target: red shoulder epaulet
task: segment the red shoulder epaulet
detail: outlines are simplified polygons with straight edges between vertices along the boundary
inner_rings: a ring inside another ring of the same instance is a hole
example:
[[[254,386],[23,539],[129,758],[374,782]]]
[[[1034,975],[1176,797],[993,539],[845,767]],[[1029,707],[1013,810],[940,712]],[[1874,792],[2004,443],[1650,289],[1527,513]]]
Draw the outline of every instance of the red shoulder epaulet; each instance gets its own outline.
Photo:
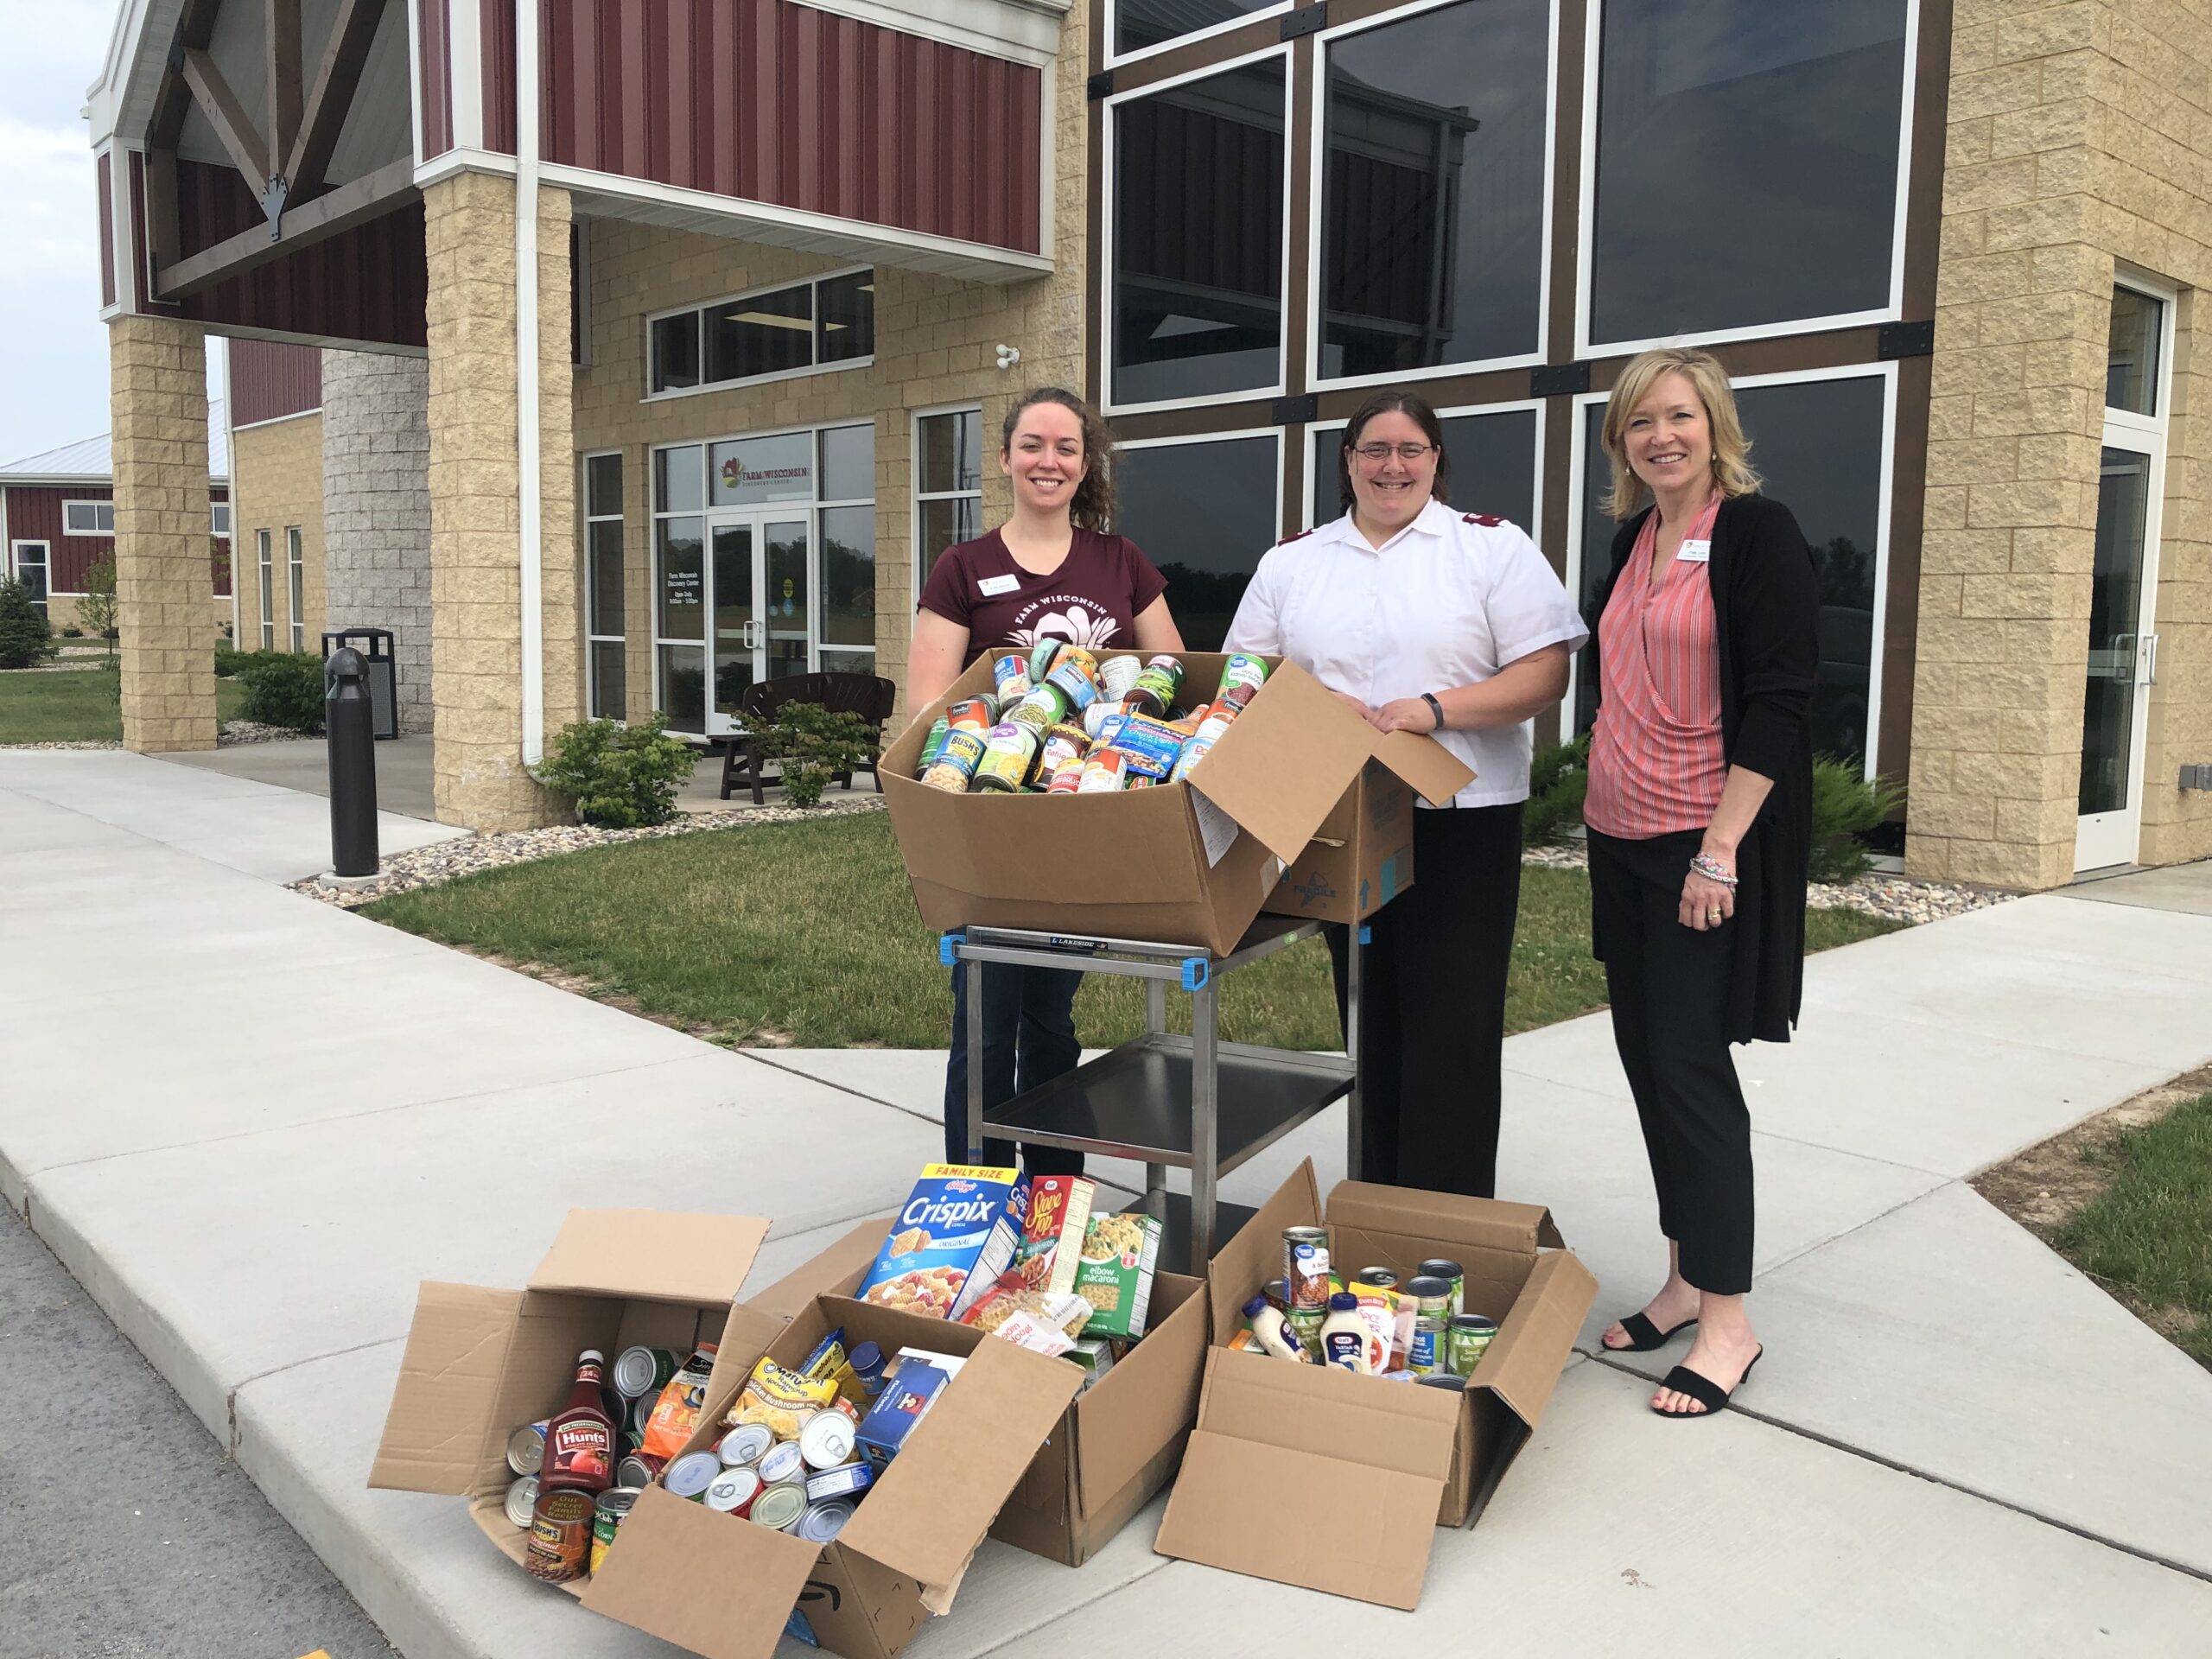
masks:
[[[1291,543],[1311,536],[1314,533],[1313,530],[1308,529],[1285,538],[1276,545],[1286,546]]]
[[[1470,513],[1464,516],[1464,522],[1487,527],[1500,527],[1508,522],[1502,517],[1491,515]]]

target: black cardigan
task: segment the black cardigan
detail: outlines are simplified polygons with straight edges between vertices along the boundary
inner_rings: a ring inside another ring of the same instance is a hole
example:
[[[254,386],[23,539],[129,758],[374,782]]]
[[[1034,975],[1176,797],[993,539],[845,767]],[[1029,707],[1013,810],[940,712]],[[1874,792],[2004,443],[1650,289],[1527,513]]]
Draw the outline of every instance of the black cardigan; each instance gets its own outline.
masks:
[[[1812,554],[1791,512],[1778,502],[1752,493],[1725,500],[1713,525],[1709,568],[1718,639],[1724,750],[1728,761],[1773,779],[1772,788],[1738,850],[1736,918],[1739,931],[1726,1017],[1731,1041],[1787,1041],[1802,1000],[1806,882],[1809,858],[1812,761],[1808,714],[1818,665],[1819,580]],[[1611,546],[1612,563],[1591,619],[1593,653],[1598,626],[1649,509],[1622,525]],[[1603,961],[1605,948],[1593,926],[1593,953]]]

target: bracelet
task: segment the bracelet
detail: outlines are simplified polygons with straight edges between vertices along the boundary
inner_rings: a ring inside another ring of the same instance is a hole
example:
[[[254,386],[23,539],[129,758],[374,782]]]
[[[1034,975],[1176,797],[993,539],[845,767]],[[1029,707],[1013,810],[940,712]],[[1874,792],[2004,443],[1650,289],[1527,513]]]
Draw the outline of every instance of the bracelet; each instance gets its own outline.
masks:
[[[1691,872],[1733,892],[1739,884],[1736,874],[1719,861],[1702,850],[1692,856],[1689,864]]]
[[[1425,692],[1421,694],[1421,698],[1427,704],[1433,714],[1434,723],[1433,730],[1440,731],[1445,727],[1445,715],[1440,701],[1434,694]]]

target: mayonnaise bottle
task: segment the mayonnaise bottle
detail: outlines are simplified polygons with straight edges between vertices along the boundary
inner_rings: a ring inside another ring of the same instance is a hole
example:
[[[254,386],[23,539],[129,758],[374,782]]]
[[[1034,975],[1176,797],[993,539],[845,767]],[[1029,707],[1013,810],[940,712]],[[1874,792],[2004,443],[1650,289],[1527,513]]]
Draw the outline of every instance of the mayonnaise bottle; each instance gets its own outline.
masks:
[[[1243,1308],[1254,1338],[1262,1351],[1271,1356],[1302,1362],[1310,1360],[1295,1332],[1288,1328],[1283,1313],[1263,1293],[1252,1298]]]
[[[1362,1375],[1373,1374],[1369,1360],[1370,1327],[1358,1311],[1358,1299],[1348,1291],[1332,1294],[1319,1334],[1322,1363],[1338,1366]]]

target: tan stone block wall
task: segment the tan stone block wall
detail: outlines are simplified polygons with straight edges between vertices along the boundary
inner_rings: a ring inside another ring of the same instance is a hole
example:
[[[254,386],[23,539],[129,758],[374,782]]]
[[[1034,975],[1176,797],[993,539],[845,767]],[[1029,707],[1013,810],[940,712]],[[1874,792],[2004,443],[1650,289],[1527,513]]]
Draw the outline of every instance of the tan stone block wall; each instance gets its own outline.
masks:
[[[202,330],[168,318],[124,316],[109,324],[121,711],[125,747],[137,752],[213,748],[217,733],[213,653],[216,631],[207,601],[209,505],[206,372]]]
[[[302,556],[302,650],[319,652],[327,615],[324,557],[322,421],[319,411],[236,430],[232,433],[233,582],[238,597],[239,649],[258,649],[261,637],[257,531],[270,535],[273,648],[289,651],[291,623],[285,531],[290,525],[300,526]]]
[[[652,708],[652,625],[650,454],[652,447],[823,424],[873,420],[875,429],[877,671],[903,683],[914,601],[911,448],[914,411],[961,404],[981,405],[986,435],[995,434],[1012,399],[1031,386],[1057,384],[1084,391],[1088,3],[1078,0],[1064,23],[1056,78],[1053,273],[1042,278],[1003,283],[973,282],[875,265],[875,348],[872,365],[728,390],[646,398],[646,320],[651,314],[855,264],[858,261],[621,221],[597,220],[591,226],[591,364],[575,372],[575,450],[578,453],[623,452],[627,700],[633,719]],[[1011,499],[986,435],[984,522],[995,524],[1010,512]],[[993,348],[1001,342],[1019,347],[1022,360],[1011,372],[998,371]],[[581,518],[574,519],[570,543],[581,563]]]
[[[2138,1],[1971,0],[1955,11],[1919,613],[1907,863],[1915,874],[2042,888],[2071,880],[2112,287],[2118,261],[2181,286],[2158,579],[2159,683],[2151,690],[2140,860],[2160,863],[2212,854],[2212,795],[2175,788],[2178,765],[2212,758],[2212,402],[2192,368],[2193,289],[2212,277],[2212,22],[2201,10]]]

